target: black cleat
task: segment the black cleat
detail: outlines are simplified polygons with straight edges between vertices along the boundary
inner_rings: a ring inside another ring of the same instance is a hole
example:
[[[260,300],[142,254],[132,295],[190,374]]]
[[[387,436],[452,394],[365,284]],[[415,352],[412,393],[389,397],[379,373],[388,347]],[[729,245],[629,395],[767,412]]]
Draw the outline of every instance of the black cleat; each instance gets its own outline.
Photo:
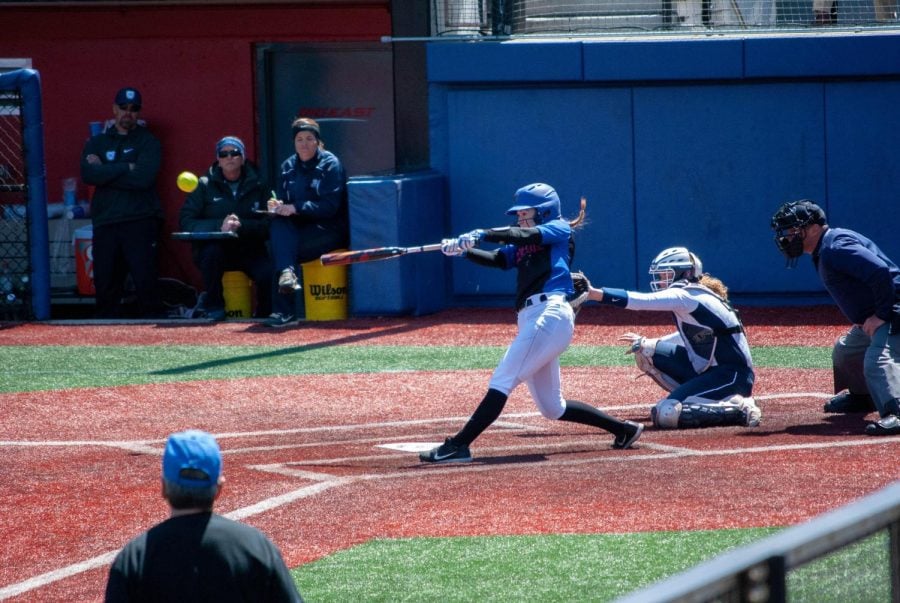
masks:
[[[871,396],[865,394],[857,394],[845,391],[830,399],[823,407],[824,412],[831,413],[866,413],[876,410]]]
[[[625,431],[616,437],[613,444],[613,448],[618,449],[626,449],[631,447],[640,437],[644,429],[644,425],[643,424],[630,421],[624,421],[625,425]]]
[[[284,328],[296,322],[294,316],[289,314],[273,313],[263,322],[264,325],[273,328]]]
[[[454,444],[449,436],[443,444],[428,451],[420,453],[420,460],[424,462],[435,463],[466,462],[472,461],[472,457],[468,446],[462,446]]]
[[[896,415],[889,415],[871,423],[866,426],[865,433],[872,436],[900,435],[900,418]]]

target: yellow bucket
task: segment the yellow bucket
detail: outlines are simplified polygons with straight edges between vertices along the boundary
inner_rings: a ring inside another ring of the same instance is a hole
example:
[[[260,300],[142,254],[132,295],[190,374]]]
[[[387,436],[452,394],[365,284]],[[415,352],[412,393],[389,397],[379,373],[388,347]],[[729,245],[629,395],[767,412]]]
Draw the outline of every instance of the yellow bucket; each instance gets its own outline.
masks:
[[[335,266],[323,266],[320,260],[316,259],[302,264],[303,286],[306,319],[312,321],[339,320],[348,318],[348,299],[347,266],[343,265]]]
[[[222,281],[226,315],[229,318],[237,318],[239,319],[252,317],[252,283],[248,276],[242,271],[228,271],[223,274]]]

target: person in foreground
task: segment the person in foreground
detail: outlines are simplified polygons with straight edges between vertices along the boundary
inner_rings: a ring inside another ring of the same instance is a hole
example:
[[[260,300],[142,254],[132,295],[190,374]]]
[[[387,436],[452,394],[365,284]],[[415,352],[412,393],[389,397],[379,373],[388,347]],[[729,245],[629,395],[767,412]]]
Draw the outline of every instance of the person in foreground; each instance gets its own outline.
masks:
[[[835,396],[824,407],[825,412],[869,412],[877,409],[880,419],[865,426],[865,433],[875,436],[900,434],[900,296],[900,268],[869,239],[850,229],[828,227],[824,210],[813,202],[806,199],[783,204],[772,217],[771,226],[775,234],[775,244],[787,260],[788,267],[793,267],[802,254],[809,254],[824,286],[842,312],[852,324],[848,332],[837,339],[832,350],[832,360]]]
[[[295,321],[294,293],[302,288],[296,268],[299,264],[319,258],[323,253],[348,246],[349,230],[347,178],[344,167],[336,155],[324,148],[319,125],[314,119],[299,117],[292,124],[294,152],[281,165],[281,177],[280,182],[269,203],[272,216],[270,228],[270,241],[274,266],[277,276],[277,293],[273,299],[274,312],[265,324],[276,328],[283,327]]]
[[[664,429],[740,426],[757,427],[762,415],[751,396],[755,377],[750,348],[739,317],[728,301],[727,288],[720,280],[703,273],[701,258],[684,247],[673,247],[661,251],[650,264],[651,293],[642,293],[610,288],[589,287],[588,299],[629,310],[669,311],[678,331],[659,339],[648,339],[636,333],[627,333],[619,338],[629,343],[628,353],[633,353],[638,367],[669,393],[650,410],[654,426]]]
[[[574,311],[568,301],[574,294],[570,267],[574,252],[573,228],[583,220],[583,213],[571,223],[562,217],[559,198],[556,191],[548,184],[536,183],[521,188],[515,193],[514,204],[506,214],[516,216],[516,226],[474,231],[442,242],[442,252],[448,256],[463,256],[482,266],[517,270],[516,302],[518,333],[491,377],[487,393],[463,428],[441,445],[419,455],[422,461],[431,463],[472,461],[469,445],[498,418],[511,392],[522,382],[526,383],[541,414],[548,419],[574,422],[603,429],[615,435],[613,448],[623,449],[631,447],[640,436],[644,428],[642,424],[613,418],[602,411],[581,402],[564,399],[562,393],[559,357],[568,347],[574,334]],[[475,248],[481,241],[500,244],[500,248],[490,251]]]
[[[228,519],[213,512],[213,504],[220,494],[224,481],[220,449],[213,436],[197,429],[171,434],[167,440],[162,463],[162,493],[171,508],[171,517],[130,541],[117,555],[110,569],[105,596],[106,603],[138,601],[248,602],[252,601],[303,602],[279,551],[271,541],[256,528]]]
[[[271,310],[273,268],[267,251],[268,225],[266,215],[257,212],[265,210],[269,196],[255,165],[246,158],[244,142],[236,136],[224,136],[215,145],[216,158],[205,175],[201,177],[197,188],[188,195],[180,211],[180,225],[182,230],[190,232],[234,232],[238,238],[221,240],[193,241],[192,246],[193,258],[202,275],[205,295],[200,314],[215,321],[226,317],[222,279],[225,271],[242,271],[252,279],[255,285],[257,303],[255,315],[259,318],[269,317]]]

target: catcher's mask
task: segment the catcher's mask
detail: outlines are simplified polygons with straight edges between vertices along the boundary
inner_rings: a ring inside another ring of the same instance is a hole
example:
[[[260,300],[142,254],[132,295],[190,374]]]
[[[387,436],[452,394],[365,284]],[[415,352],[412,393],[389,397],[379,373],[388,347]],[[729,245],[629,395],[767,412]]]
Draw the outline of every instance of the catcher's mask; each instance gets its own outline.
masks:
[[[783,204],[772,217],[771,226],[774,232],[774,239],[777,247],[787,260],[787,267],[791,268],[795,266],[798,258],[803,254],[803,244],[806,234],[806,228],[813,224],[826,225],[826,220],[824,211],[812,201],[804,199]]]
[[[693,282],[698,282],[703,273],[702,261],[685,247],[673,247],[662,250],[650,264],[649,273],[651,277],[651,290],[656,291],[667,289],[674,281],[685,280]]]
[[[535,224],[541,224],[561,217],[560,201],[557,192],[549,185],[541,183],[535,183],[523,187],[516,191],[514,198],[514,205],[507,210],[507,215],[515,215],[518,211],[531,208],[535,208]]]

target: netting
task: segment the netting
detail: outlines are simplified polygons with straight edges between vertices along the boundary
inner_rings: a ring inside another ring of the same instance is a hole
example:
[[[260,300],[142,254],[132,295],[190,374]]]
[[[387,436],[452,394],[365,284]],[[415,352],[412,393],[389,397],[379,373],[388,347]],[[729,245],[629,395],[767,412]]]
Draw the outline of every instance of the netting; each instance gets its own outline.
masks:
[[[0,319],[19,320],[31,318],[31,297],[28,229],[26,171],[25,167],[22,113],[23,99],[18,92],[0,91],[0,212],[0,296]]]
[[[781,28],[897,27],[900,0],[434,0],[432,7],[434,35],[476,35],[577,34],[582,35],[633,31],[686,32],[707,32],[714,30],[766,31]]]

